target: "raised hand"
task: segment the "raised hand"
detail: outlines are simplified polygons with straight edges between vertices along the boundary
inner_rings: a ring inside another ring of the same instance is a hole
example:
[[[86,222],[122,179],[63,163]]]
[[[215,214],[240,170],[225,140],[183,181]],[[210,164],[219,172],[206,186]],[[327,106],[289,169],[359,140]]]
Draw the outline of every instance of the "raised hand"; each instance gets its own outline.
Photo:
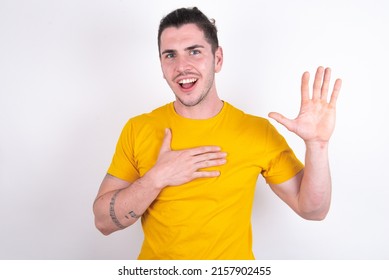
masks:
[[[309,86],[309,73],[305,72],[302,77],[301,90],[301,107],[298,116],[294,119],[289,119],[278,113],[273,112],[269,113],[269,117],[274,119],[299,136],[306,142],[328,142],[333,132],[335,125],[336,103],[341,87],[342,80],[338,79],[335,82],[329,102],[327,101],[331,72],[330,68],[319,67],[316,73],[313,85],[312,97],[310,97]]]
[[[210,178],[219,176],[220,172],[216,170],[212,171],[202,171],[203,168],[219,166],[226,163],[226,153],[222,152],[220,147],[214,146],[205,146],[182,150],[171,150],[171,141],[172,137],[170,129],[166,129],[165,134],[158,158],[153,170],[158,178],[161,187],[170,186],[177,186],[191,181],[197,178]]]

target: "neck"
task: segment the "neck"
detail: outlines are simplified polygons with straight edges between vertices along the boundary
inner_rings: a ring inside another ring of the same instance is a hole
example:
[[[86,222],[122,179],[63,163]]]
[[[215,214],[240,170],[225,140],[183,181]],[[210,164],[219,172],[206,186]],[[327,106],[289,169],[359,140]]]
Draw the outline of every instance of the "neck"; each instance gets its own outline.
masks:
[[[191,119],[207,119],[211,118],[215,116],[222,110],[224,103],[219,97],[217,97],[213,100],[204,100],[198,104],[194,106],[187,106],[183,104],[178,100],[174,101],[174,106],[175,110],[180,116]]]

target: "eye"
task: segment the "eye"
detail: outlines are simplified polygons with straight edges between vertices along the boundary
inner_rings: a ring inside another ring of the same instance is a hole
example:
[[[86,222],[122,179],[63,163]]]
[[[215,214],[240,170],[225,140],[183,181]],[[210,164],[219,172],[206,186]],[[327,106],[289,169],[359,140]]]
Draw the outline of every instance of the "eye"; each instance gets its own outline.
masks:
[[[175,56],[175,54],[173,53],[167,53],[165,56],[165,58],[170,59],[174,58]]]
[[[201,53],[200,50],[196,49],[194,49],[189,52],[191,56],[192,55],[197,55]]]

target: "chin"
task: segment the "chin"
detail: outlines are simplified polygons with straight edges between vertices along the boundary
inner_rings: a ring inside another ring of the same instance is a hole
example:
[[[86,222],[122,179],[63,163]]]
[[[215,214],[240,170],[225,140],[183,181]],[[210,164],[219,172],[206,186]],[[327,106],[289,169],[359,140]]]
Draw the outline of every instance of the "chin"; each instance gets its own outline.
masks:
[[[189,98],[181,98],[177,96],[176,95],[176,100],[182,105],[186,107],[193,107],[199,104],[204,100],[205,96],[200,96],[200,97],[195,99]]]

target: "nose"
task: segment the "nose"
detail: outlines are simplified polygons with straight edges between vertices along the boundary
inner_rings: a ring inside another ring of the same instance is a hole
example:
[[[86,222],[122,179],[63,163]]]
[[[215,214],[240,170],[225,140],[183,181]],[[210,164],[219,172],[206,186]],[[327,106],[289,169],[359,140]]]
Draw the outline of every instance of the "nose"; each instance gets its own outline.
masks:
[[[176,65],[176,70],[178,73],[182,73],[192,69],[192,64],[191,66],[189,59],[183,56],[177,56],[176,59],[175,63]]]

